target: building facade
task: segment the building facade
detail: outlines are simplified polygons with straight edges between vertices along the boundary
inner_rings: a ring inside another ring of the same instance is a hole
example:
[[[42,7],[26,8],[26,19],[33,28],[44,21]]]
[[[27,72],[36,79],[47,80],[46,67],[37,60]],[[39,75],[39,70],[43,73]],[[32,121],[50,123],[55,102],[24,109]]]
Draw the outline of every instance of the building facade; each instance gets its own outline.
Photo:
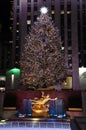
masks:
[[[84,66],[86,66],[86,60],[84,60],[86,56],[86,35],[85,37],[86,31],[86,0],[14,0],[10,0],[11,9],[10,14],[10,38],[9,42],[12,47],[11,51],[11,59],[12,63],[11,66],[14,67],[18,67],[19,69],[19,62],[23,43],[25,43],[25,38],[29,31],[31,26],[36,20],[37,17],[40,13],[40,8],[44,6],[45,6],[48,8],[49,12],[48,12],[55,24],[58,28],[60,30],[61,38],[63,45],[62,44],[65,54],[65,56],[64,57],[66,61],[66,65],[68,69],[68,75],[72,77],[72,82],[73,90],[78,90],[80,89],[79,78],[79,67]]]

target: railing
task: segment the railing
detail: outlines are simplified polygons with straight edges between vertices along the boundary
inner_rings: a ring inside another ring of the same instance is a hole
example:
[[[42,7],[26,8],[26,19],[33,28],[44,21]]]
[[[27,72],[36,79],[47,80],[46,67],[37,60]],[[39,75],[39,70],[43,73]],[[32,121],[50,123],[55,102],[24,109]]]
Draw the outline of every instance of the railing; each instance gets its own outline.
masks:
[[[8,122],[0,123],[0,128],[11,128],[15,127],[13,128],[18,127],[22,127],[25,128],[23,127],[36,128],[64,128],[69,129],[70,127],[70,123],[68,122],[45,122],[31,121],[6,121]]]

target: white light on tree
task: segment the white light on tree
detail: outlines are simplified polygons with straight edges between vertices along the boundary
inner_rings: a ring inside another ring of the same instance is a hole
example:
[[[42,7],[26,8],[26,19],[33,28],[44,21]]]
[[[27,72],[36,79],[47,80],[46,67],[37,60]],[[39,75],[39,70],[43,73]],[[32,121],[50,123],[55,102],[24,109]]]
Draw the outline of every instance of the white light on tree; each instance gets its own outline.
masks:
[[[42,14],[46,14],[48,11],[49,10],[45,7],[42,7],[40,10],[40,11]]]

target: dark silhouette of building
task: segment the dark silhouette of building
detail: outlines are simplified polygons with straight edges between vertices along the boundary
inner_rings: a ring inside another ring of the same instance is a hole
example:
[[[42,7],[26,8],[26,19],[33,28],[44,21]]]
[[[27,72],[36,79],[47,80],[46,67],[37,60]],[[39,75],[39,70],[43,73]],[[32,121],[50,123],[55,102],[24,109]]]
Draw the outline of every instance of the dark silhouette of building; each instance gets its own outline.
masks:
[[[4,2],[2,1],[4,0],[1,0],[0,7],[0,75],[4,75],[5,74],[7,69],[11,68],[11,63],[12,65],[11,61],[12,57],[11,58],[12,54],[12,44],[10,44],[9,32],[9,28],[10,22],[9,24],[10,12],[10,7],[9,0],[8,0]],[[12,40],[12,37],[11,38]]]

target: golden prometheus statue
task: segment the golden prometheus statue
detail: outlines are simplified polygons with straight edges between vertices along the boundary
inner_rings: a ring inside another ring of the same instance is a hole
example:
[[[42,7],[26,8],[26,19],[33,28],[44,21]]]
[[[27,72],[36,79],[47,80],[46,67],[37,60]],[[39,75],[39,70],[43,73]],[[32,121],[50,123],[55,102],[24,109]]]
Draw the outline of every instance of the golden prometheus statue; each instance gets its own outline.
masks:
[[[48,95],[44,95],[44,92],[42,90],[42,97],[40,98],[35,97],[32,101],[32,99],[30,100],[32,103],[32,108],[33,112],[38,113],[43,113],[43,114],[48,112],[49,110],[49,105],[48,101],[51,100],[57,100],[57,98],[51,99],[49,93]]]

